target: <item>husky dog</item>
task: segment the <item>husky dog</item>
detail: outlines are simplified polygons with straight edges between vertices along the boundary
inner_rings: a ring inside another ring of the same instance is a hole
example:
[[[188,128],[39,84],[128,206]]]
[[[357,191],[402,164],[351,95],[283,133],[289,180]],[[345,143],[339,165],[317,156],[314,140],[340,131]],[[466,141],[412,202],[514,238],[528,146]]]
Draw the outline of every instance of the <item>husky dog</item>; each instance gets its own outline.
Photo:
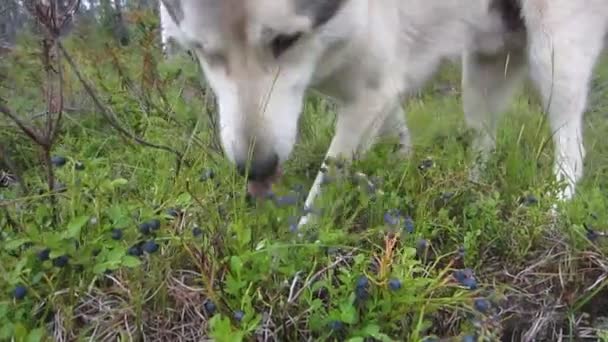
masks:
[[[327,152],[328,157],[353,158],[356,154],[365,152],[378,135],[393,134],[399,137],[403,154],[410,150],[410,137],[401,103],[404,97],[418,90],[431,77],[445,58],[461,57],[463,70],[462,82],[464,111],[467,124],[477,132],[473,145],[484,161],[495,145],[494,136],[497,122],[521,80],[527,76],[533,81],[546,109],[554,136],[556,177],[568,185],[559,195],[566,201],[574,195],[576,182],[582,177],[584,154],[582,124],[593,69],[604,45],[608,23],[608,0],[175,0],[162,0],[161,11],[169,18],[181,44],[196,53],[209,84],[218,98],[221,141],[226,155],[249,180],[249,193],[264,196],[280,172],[280,165],[288,158],[297,138],[298,123],[306,90],[315,89],[339,102],[335,134]],[[320,171],[304,204],[310,206],[320,190],[322,175]],[[306,215],[299,224],[309,221]]]

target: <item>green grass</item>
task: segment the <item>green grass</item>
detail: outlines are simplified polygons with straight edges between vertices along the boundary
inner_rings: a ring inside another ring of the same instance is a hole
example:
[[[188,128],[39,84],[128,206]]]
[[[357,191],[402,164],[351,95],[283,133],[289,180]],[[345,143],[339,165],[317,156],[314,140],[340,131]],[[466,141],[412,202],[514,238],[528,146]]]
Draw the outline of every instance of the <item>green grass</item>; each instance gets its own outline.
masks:
[[[586,121],[586,174],[576,199],[560,208],[563,215],[556,219],[548,213],[555,200],[546,194],[559,188],[552,179],[552,150],[549,131],[537,100],[522,89],[500,125],[496,149],[481,184],[471,184],[467,177],[473,159],[466,153],[470,138],[464,126],[459,93],[435,93],[433,85],[450,84],[459,89],[458,67],[447,67],[421,95],[407,102],[409,124],[413,133],[414,153],[408,160],[396,159],[391,142],[379,144],[363,159],[355,162],[346,172],[359,171],[376,178],[383,193],[372,193],[343,177],[327,185],[316,207],[323,213],[308,231],[293,232],[290,228],[302,205],[278,207],[270,201],[253,205],[246,200],[244,181],[214,148],[211,122],[201,112],[208,107],[198,89],[197,68],[184,56],[157,66],[166,104],[153,89],[146,94],[154,106],[146,107],[142,98],[125,88],[103,45],[87,47],[75,38],[67,43],[83,72],[128,129],[152,142],[168,145],[184,153],[182,172],[175,178],[175,155],[142,146],[122,137],[102,120],[70,72],[66,71],[66,98],[77,111],[66,113],[61,137],[52,154],[68,157],[68,163],[54,172],[68,190],[57,195],[56,212],[51,208],[36,150],[8,121],[0,121],[4,141],[23,170],[30,192],[23,196],[16,185],[2,190],[0,226],[0,338],[76,340],[142,340],[200,340],[207,336],[219,341],[258,340],[342,340],[419,341],[430,336],[456,340],[467,334],[477,334],[480,340],[520,340],[525,333],[539,341],[579,340],[608,334],[606,303],[608,279],[607,247],[603,238],[589,242],[584,223],[600,232],[608,220],[606,195],[608,152],[606,109],[608,101],[602,86],[608,83],[608,63],[599,65]],[[301,185],[300,201],[311,184],[331,138],[333,114],[324,99],[311,98],[306,104],[298,145],[276,190],[277,195],[291,195]],[[20,56],[34,47],[25,43],[8,61],[15,67],[8,70],[9,105],[23,115],[45,110],[34,87],[37,61]],[[130,77],[138,83],[142,77],[142,49],[115,51]],[[414,231],[386,224],[384,214],[396,208],[413,221]],[[159,251],[139,257],[128,256],[127,250],[138,242],[153,239],[159,244]],[[471,267],[478,285],[475,291],[459,285],[452,272]],[[162,227],[151,237],[142,238],[137,225],[154,218],[161,219]],[[37,252],[50,247],[50,258],[68,254],[70,263],[61,269],[50,260],[39,262]],[[476,311],[473,300],[486,297],[492,304],[487,314]],[[16,285],[25,285],[28,294],[21,301],[12,298]],[[370,279],[364,295],[355,287],[362,274]],[[388,288],[388,280],[395,278],[403,285],[396,292]],[[123,228],[122,240],[111,239],[112,228]],[[520,199],[530,195],[539,200],[537,204],[520,203]],[[177,219],[165,214],[170,207],[182,210]],[[434,161],[431,169],[418,168],[427,159]],[[206,170],[213,170],[214,177],[200,180]],[[205,305],[207,300],[216,306],[213,316]],[[238,309],[245,314],[240,322],[233,317]],[[87,168],[77,171],[74,162],[81,161]],[[193,228],[200,227],[202,235],[194,237]]]

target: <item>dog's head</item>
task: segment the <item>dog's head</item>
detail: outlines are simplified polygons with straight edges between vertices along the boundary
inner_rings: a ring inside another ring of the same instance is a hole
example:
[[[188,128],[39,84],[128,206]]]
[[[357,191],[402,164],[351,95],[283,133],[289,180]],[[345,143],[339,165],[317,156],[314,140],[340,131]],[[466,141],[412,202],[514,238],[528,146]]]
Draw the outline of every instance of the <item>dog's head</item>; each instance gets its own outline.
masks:
[[[281,163],[287,159],[295,143],[297,132],[297,124],[302,108],[304,96],[321,57],[330,45],[341,39],[340,34],[327,27],[349,0],[163,0],[164,5],[184,35],[182,40],[198,55],[206,79],[216,95],[219,104],[220,134],[225,153],[243,174],[248,170],[249,180],[267,186],[278,171]]]

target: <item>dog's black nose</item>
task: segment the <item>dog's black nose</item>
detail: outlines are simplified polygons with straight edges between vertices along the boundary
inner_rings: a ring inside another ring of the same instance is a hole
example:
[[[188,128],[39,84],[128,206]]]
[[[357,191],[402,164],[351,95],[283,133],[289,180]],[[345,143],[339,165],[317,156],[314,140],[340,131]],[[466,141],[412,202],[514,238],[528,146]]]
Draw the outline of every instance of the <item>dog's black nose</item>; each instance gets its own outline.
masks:
[[[276,174],[278,168],[279,158],[277,154],[273,154],[268,157],[263,159],[254,158],[250,163],[249,168],[248,179],[251,181],[265,181],[269,179]],[[237,161],[236,165],[238,170],[240,174],[244,176],[248,166],[246,161]]]

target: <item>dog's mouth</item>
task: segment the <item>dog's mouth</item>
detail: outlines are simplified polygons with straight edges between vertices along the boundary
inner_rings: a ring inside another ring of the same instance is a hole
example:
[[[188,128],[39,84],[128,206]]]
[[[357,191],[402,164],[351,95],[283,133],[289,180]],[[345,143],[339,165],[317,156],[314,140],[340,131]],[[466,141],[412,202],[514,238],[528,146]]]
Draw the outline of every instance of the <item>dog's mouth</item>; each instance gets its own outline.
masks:
[[[257,199],[269,197],[272,193],[272,185],[278,181],[282,175],[282,169],[279,165],[276,170],[274,174],[270,177],[264,180],[249,180],[247,186],[248,194]]]

